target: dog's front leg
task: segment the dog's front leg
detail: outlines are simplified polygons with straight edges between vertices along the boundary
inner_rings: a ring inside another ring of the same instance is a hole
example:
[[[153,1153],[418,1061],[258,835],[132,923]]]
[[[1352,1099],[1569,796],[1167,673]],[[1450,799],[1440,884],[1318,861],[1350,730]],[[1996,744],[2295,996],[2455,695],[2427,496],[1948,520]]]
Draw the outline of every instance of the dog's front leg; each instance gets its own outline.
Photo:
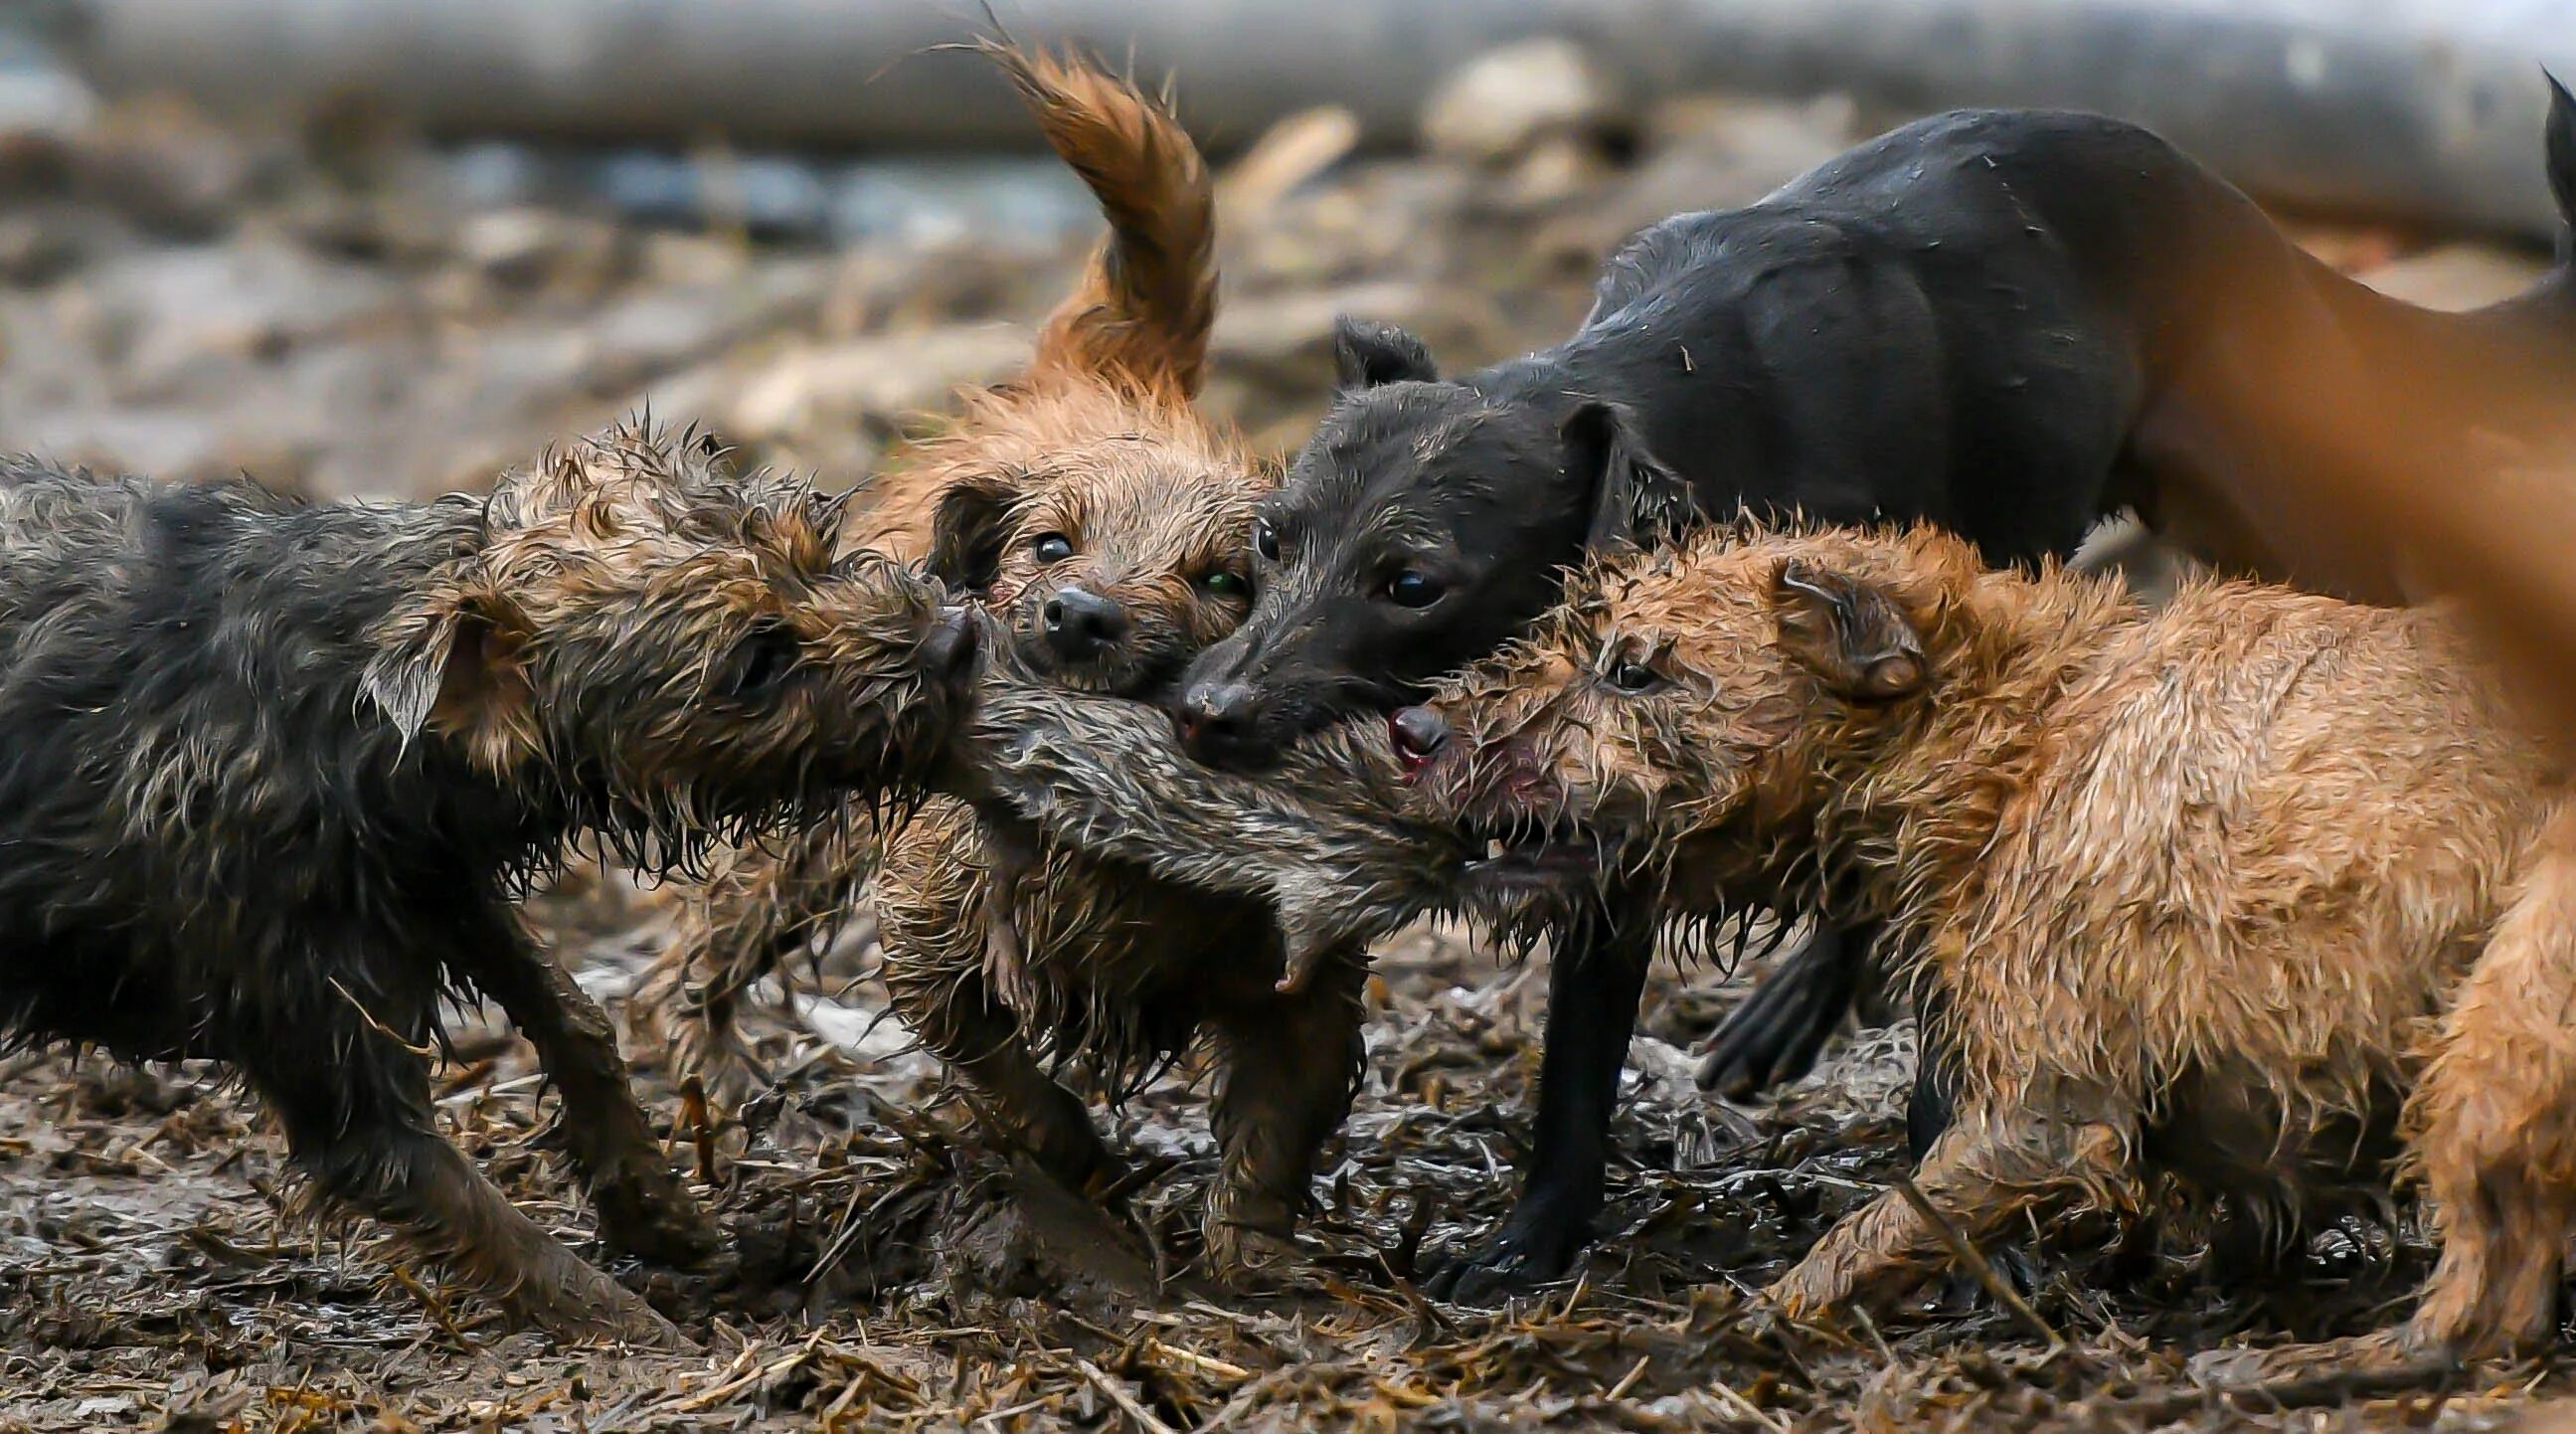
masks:
[[[1520,1200],[1500,1229],[1433,1279],[1433,1293],[1462,1302],[1478,1302],[1552,1281],[1567,1272],[1590,1239],[1592,1221],[1602,1208],[1610,1132],[1620,1077],[1654,949],[1656,924],[1650,904],[1618,896],[1567,923],[1558,933],[1553,957],[1533,1150]]]

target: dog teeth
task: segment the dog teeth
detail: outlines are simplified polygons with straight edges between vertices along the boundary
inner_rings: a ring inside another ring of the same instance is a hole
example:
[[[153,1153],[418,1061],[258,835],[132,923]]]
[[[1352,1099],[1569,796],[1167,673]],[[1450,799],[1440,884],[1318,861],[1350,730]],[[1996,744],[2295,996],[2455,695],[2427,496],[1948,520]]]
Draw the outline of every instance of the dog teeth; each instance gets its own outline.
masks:
[[[1499,860],[1505,853],[1505,843],[1499,838],[1490,838],[1486,845],[1485,855],[1488,860]]]

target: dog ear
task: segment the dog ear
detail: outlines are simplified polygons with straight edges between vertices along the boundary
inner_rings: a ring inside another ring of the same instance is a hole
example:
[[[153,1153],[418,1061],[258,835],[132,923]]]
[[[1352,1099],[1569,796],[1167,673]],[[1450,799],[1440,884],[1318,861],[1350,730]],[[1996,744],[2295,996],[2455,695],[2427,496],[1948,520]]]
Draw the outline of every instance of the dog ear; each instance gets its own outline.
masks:
[[[930,551],[925,564],[927,573],[952,589],[976,592],[986,591],[994,584],[1008,531],[1014,491],[995,479],[968,479],[952,485],[941,496],[934,516]]]
[[[1887,702],[1919,692],[1927,683],[1931,672],[1918,632],[1900,606],[1881,589],[1842,574],[1826,571],[1800,558],[1784,559],[1772,581],[1771,604],[1781,646],[1824,678],[1832,689],[1855,702]]]
[[[1609,551],[1623,546],[1648,549],[1681,536],[1697,517],[1689,485],[1648,453],[1634,435],[1631,420],[1607,401],[1591,400],[1578,407],[1561,425],[1565,473],[1588,496],[1590,519],[1585,545],[1593,551]]]
[[[1434,361],[1422,341],[1401,328],[1344,315],[1336,318],[1334,332],[1334,353],[1337,392],[1352,392],[1400,381],[1436,381],[1439,375]]]
[[[362,692],[394,722],[406,745],[430,725],[463,740],[476,758],[495,770],[507,765],[510,751],[533,746],[533,699],[525,664],[528,627],[517,605],[493,587],[471,586],[442,589],[416,612],[399,620],[362,675]]]

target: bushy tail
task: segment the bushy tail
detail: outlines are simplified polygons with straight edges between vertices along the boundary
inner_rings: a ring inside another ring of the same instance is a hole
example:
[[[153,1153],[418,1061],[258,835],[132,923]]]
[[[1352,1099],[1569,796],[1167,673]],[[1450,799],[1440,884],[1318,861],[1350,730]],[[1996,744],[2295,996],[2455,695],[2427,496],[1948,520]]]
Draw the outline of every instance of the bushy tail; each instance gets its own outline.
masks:
[[[1215,310],[1214,199],[1210,174],[1195,145],[1164,104],[1090,63],[1028,51],[1002,40],[987,40],[981,47],[1007,74],[1028,105],[1052,148],[1079,174],[1098,198],[1111,229],[1075,293],[1052,314],[1039,341],[1036,366],[1100,374],[1121,373],[1154,391],[1187,400],[1199,390]]]

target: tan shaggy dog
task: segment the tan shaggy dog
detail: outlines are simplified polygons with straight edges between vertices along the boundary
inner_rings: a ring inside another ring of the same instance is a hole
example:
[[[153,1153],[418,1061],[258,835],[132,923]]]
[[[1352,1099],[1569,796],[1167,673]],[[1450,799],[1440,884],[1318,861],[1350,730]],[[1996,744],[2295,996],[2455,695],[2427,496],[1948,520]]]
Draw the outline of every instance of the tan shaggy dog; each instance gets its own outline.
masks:
[[[1926,531],[1725,537],[1586,579],[1540,633],[1477,670],[1400,744],[1423,766],[1419,785],[1462,828],[1508,848],[1488,878],[1586,883],[1605,864],[1664,884],[1679,915],[1716,911],[1736,877],[1786,878],[1839,916],[1894,922],[1963,1070],[1958,1117],[1921,1164],[1920,1190],[1974,1239],[2074,1205],[2140,1213],[2159,1179],[2291,1221],[2380,1182],[2366,1134],[2395,1126],[2431,1204],[2443,1252],[2412,1322],[2350,1346],[2276,1352],[2270,1363],[2512,1353],[2548,1340],[2576,1194],[2576,842],[2560,767],[2520,724],[2460,631],[2441,614],[2367,609],[2260,585],[2196,583],[2150,614],[2104,579],[1986,572],[1960,541]],[[1771,1293],[1800,1316],[1897,1295],[1949,1256],[1938,1225],[1893,1191],[1835,1229]]]
[[[1052,1064],[1112,1099],[1210,1033],[1220,1072],[1214,1118],[1226,1158],[1207,1224],[1211,1265],[1230,1275],[1261,1270],[1285,1252],[1319,1150],[1345,1116],[1357,1075],[1364,947],[1340,946],[1294,991],[1277,990],[1278,969],[1243,957],[1279,946],[1262,905],[1186,891],[1051,843],[990,829],[960,804],[937,800],[880,845],[856,829],[819,835],[780,855],[748,854],[721,876],[689,915],[656,985],[666,1005],[684,978],[696,985],[675,1023],[684,1065],[698,1065],[726,1095],[744,1090],[747,1058],[730,1034],[738,994],[837,926],[872,876],[885,974],[899,1017],[969,1082],[997,1130],[1073,1189],[1112,1192],[1124,1171]],[[1194,409],[1214,306],[1212,188],[1196,149],[1163,108],[1096,70],[994,47],[1054,145],[1099,194],[1113,231],[1076,292],[1045,325],[1031,369],[1019,380],[969,396],[964,418],[867,495],[852,524],[862,544],[924,559],[931,572],[984,601],[1025,672],[1075,691],[1148,698],[1245,615],[1251,505],[1274,481]]]

